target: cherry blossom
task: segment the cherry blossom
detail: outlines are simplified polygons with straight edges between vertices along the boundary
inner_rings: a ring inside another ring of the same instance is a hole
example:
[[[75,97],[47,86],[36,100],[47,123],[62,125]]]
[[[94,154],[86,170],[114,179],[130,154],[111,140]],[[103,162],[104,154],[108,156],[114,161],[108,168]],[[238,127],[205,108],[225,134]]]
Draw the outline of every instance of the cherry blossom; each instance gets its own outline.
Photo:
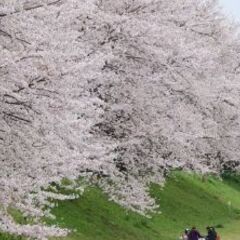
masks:
[[[0,230],[11,233],[39,239],[46,239],[51,236],[65,236],[69,230],[61,229],[56,226],[45,226],[42,222],[42,217],[52,217],[51,208],[55,200],[64,200],[77,198],[84,188],[77,179],[84,177],[88,183],[98,184],[112,199],[123,206],[143,214],[147,214],[159,208],[148,194],[148,188],[151,181],[162,185],[166,176],[171,169],[178,169],[196,171],[201,173],[214,172],[218,173],[228,169],[239,169],[239,110],[240,42],[236,24],[231,23],[221,14],[216,1],[208,0],[114,0],[1,0],[0,7],[0,177]],[[25,217],[34,219],[34,224],[24,225],[16,224],[9,212],[9,208],[19,209]],[[61,185],[63,179],[68,179],[71,184],[67,188],[78,189],[75,194],[63,194],[54,186]]]

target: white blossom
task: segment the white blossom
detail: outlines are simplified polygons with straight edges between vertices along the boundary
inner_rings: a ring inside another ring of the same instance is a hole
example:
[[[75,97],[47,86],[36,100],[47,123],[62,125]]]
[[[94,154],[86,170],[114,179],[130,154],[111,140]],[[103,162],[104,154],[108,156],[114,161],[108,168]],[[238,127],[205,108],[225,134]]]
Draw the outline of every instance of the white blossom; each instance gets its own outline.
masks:
[[[230,24],[220,13],[215,1],[209,0],[48,0],[1,0],[0,5],[0,161],[0,231],[42,239],[55,235],[64,235],[68,232],[55,227],[48,227],[41,224],[41,216],[51,216],[50,209],[46,210],[46,206],[53,207],[52,199],[63,200],[79,197],[76,195],[65,195],[55,191],[48,191],[49,187],[62,182],[66,178],[73,181],[71,188],[79,188],[79,193],[84,190],[73,182],[82,176],[101,186],[111,199],[126,207],[142,213],[153,211],[158,207],[148,193],[148,187],[151,182],[162,184],[168,171],[175,168],[202,172],[219,172],[225,169],[239,167],[239,106],[240,44],[235,25]],[[25,216],[35,218],[36,225],[17,225],[7,211],[9,206],[20,210]]]

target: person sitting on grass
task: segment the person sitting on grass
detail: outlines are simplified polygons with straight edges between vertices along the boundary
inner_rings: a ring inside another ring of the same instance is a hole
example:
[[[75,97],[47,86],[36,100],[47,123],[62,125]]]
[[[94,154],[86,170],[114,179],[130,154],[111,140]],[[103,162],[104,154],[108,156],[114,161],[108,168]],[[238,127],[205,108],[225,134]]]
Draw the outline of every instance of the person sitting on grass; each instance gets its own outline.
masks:
[[[215,227],[209,227],[209,226],[205,229],[207,229],[207,235],[206,240],[216,240],[217,238],[217,234],[214,228]]]
[[[181,235],[180,239],[183,240],[188,240],[189,229],[185,229],[183,234]]]
[[[195,226],[193,227],[192,228],[188,235],[188,240],[199,240],[200,238],[204,238],[203,237],[196,228]]]

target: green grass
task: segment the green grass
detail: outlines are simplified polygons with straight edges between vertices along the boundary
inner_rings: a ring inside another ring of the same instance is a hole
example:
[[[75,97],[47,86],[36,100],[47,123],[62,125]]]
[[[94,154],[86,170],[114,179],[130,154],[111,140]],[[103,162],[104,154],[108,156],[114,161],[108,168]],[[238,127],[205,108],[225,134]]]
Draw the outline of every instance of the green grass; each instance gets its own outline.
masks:
[[[57,216],[56,223],[63,227],[65,227],[76,230],[63,240],[164,240],[176,240],[184,228],[196,225],[204,234],[206,225],[215,225],[224,226],[218,230],[225,240],[232,240],[239,239],[240,231],[240,177],[227,176],[223,181],[217,178],[211,177],[204,181],[199,176],[190,174],[175,172],[167,179],[166,186],[162,188],[157,185],[152,185],[150,191],[160,205],[161,214],[156,214],[150,219],[144,217],[132,212],[127,211],[115,203],[108,201],[108,197],[95,187],[90,187],[83,195],[80,199],[63,202],[58,202],[58,206],[52,212]],[[1,240],[7,239],[0,236]]]

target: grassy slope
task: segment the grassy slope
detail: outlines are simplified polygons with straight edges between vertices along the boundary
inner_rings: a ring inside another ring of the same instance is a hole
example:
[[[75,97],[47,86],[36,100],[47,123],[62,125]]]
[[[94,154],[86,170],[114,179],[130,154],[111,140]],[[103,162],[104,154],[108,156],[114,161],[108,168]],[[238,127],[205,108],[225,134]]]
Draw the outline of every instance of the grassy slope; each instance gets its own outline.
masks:
[[[180,173],[174,173],[168,180],[163,190],[157,185],[152,186],[151,193],[160,203],[162,214],[155,215],[150,220],[144,217],[125,210],[116,204],[108,201],[106,196],[99,190],[95,188],[89,188],[80,199],[72,201],[62,202],[53,211],[60,226],[78,230],[64,239],[66,240],[147,240],[160,240],[176,240],[182,230],[186,227],[197,226],[203,231],[206,225],[223,225],[224,227],[220,231],[225,240],[235,240],[240,233],[240,183],[231,178],[221,181],[212,177],[203,182],[199,176]],[[2,236],[0,240],[6,240]]]
[[[77,232],[68,237],[69,240],[110,240],[114,239],[139,240],[148,239],[175,240],[182,230],[186,227],[197,226],[204,232],[206,225],[222,225],[227,227],[219,230],[223,235],[237,234],[238,229],[237,227],[240,222],[240,184],[236,183],[231,179],[224,181],[211,177],[204,183],[200,177],[181,173],[176,173],[168,180],[164,189],[160,189],[157,185],[151,187],[151,194],[160,202],[162,214],[153,216],[151,220],[133,213],[128,213],[116,204],[108,201],[106,197],[98,189],[92,188],[87,191],[80,200],[59,203],[59,207],[53,210],[58,217],[61,226],[77,229]],[[231,206],[228,205],[231,201]]]

